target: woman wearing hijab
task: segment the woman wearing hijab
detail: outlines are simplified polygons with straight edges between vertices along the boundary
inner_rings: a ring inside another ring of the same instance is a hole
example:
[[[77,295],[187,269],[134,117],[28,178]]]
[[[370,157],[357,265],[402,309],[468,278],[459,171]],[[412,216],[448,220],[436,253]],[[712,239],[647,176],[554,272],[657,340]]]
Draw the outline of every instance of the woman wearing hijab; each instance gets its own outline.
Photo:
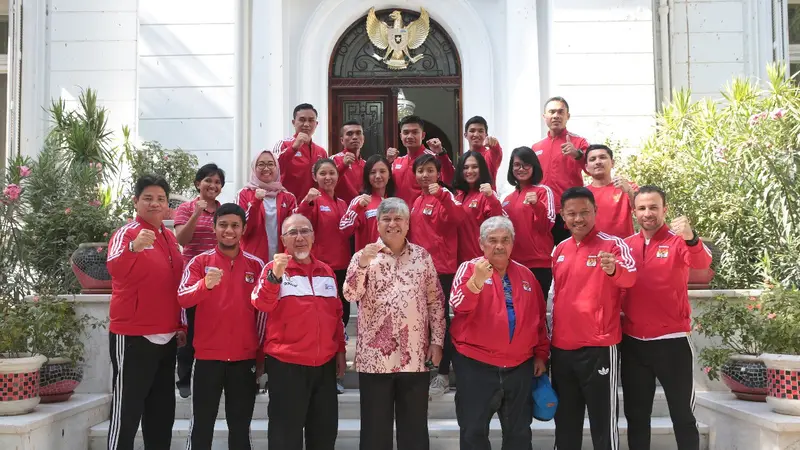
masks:
[[[274,253],[283,252],[283,245],[279,237],[282,223],[291,214],[296,205],[296,198],[280,184],[280,171],[277,158],[269,151],[263,150],[252,163],[250,179],[246,186],[237,195],[237,203],[245,210],[247,226],[242,237],[242,246],[243,250],[265,261],[272,261]]]

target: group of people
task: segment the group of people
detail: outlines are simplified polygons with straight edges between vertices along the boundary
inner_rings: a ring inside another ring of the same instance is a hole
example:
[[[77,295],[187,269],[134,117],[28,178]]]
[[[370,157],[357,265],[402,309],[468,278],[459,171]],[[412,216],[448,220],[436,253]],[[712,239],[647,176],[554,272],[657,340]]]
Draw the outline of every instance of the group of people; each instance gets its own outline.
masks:
[[[250,428],[260,375],[268,374],[269,449],[334,449],[338,426],[337,394],[346,366],[345,343],[351,303],[357,303],[358,335],[354,365],[359,378],[361,416],[360,449],[392,450],[395,434],[398,450],[429,448],[427,420],[428,400],[448,392],[450,365],[459,377],[455,400],[462,449],[489,449],[489,422],[496,413],[500,419],[504,449],[532,449],[533,379],[549,372],[558,398],[555,439],[558,449],[581,449],[586,409],[595,450],[619,449],[617,391],[621,379],[630,449],[649,449],[651,413],[657,378],[665,390],[679,450],[699,449],[699,437],[693,413],[693,364],[687,284],[689,268],[707,268],[712,258],[684,216],[666,224],[666,194],[656,186],[640,186],[612,174],[614,152],[606,145],[594,145],[566,130],[570,107],[562,97],[547,100],[543,116],[549,132],[531,147],[516,147],[509,156],[507,180],[515,189],[501,200],[494,189],[504,151],[480,115],[467,120],[464,136],[470,148],[454,163],[439,139],[425,140],[425,121],[412,115],[399,122],[404,155],[393,147],[363,160],[364,128],[357,122],[346,122],[341,129],[341,151],[331,156],[312,140],[318,117],[313,105],[299,104],[293,112],[294,135],[255,155],[248,184],[238,192],[236,204],[216,201],[225,184],[225,173],[213,163],[200,168],[195,179],[198,196],[177,208],[173,233],[162,224],[170,189],[163,177],[143,176],[135,185],[136,219],[114,232],[109,245],[108,266],[113,282],[109,339],[114,382],[108,449],[131,449],[140,421],[146,448],[169,448],[175,409],[175,366],[177,358],[179,395],[192,398],[192,416],[187,448],[210,450],[223,391],[230,449],[251,449]],[[553,283],[552,328],[547,325],[547,298]],[[633,216],[641,229],[634,235]],[[585,187],[583,172],[593,180]]]

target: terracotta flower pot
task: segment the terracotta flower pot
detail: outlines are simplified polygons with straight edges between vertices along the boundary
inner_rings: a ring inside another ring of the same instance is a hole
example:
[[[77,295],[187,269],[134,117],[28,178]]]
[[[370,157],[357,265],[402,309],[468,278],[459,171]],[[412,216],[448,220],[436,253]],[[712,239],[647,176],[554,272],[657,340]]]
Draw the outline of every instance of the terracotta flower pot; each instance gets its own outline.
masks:
[[[75,388],[81,383],[83,376],[83,370],[80,366],[76,365],[68,358],[51,358],[41,367],[40,384],[40,395],[42,403],[47,403],[62,402],[67,400],[73,395]]]
[[[111,281],[111,277],[106,267],[107,249],[108,244],[104,242],[99,242],[95,243],[82,243],[73,253],[70,259],[72,269],[76,276],[82,288],[81,292],[85,294],[104,294],[111,293],[112,286]]]
[[[758,357],[763,360],[767,368],[767,384],[769,393],[766,400],[774,412],[794,416],[800,416],[800,356],[794,355],[768,354],[763,354]]]
[[[47,358],[41,355],[28,356],[17,358],[10,358],[0,355],[0,416],[16,415],[30,413],[40,402],[39,392],[40,382],[40,368]]]
[[[749,355],[733,355],[721,368],[721,378],[723,382],[732,392],[737,398],[742,400],[764,402],[768,393],[767,384],[766,365],[758,357]]]

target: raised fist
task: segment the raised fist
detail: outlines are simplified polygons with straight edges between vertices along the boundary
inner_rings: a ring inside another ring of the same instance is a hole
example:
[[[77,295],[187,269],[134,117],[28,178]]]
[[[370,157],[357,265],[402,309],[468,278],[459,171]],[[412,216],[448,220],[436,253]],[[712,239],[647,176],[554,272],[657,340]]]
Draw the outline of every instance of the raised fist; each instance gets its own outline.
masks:
[[[304,199],[303,202],[309,204],[312,202],[321,195],[320,191],[315,188],[310,188],[310,189]]]
[[[276,253],[273,259],[274,265],[273,263],[272,269],[273,275],[277,278],[281,278],[283,275],[290,259],[293,258],[289,255],[284,253]]]
[[[301,146],[310,142],[311,141],[311,137],[306,133],[300,132],[297,136],[292,146],[294,150],[298,150]]]
[[[473,279],[476,284],[482,286],[486,280],[492,277],[493,272],[493,268],[489,261],[482,257],[474,264],[475,270],[474,268]]]
[[[443,151],[442,144],[439,138],[433,138],[427,141],[427,142],[429,149],[438,155],[442,153]]]
[[[387,160],[391,163],[398,157],[399,153],[398,149],[391,147],[389,148],[388,148],[386,152],[386,156]]]
[[[602,270],[606,272],[609,275],[614,275],[616,268],[616,258],[614,254],[602,251],[597,254],[600,259],[600,263]]]
[[[367,207],[369,204],[371,200],[371,196],[367,194],[363,194],[358,197],[358,204],[363,207]]]
[[[492,188],[490,184],[488,183],[484,183],[480,185],[479,190],[480,193],[487,197],[491,197],[494,193]]]
[[[212,289],[219,284],[223,275],[223,271],[217,268],[210,267],[204,278],[205,285],[208,290]]]
[[[677,235],[681,236],[685,240],[692,240],[694,237],[694,233],[691,227],[689,219],[685,216],[680,216],[672,221],[670,225],[670,229]]]
[[[354,154],[349,152],[345,152],[343,159],[344,164],[348,165],[348,166],[355,162],[356,158]]]
[[[612,181],[615,187],[619,189],[623,192],[627,194],[632,194],[632,189],[629,182],[625,178],[619,177],[613,177]]]
[[[381,249],[382,249],[383,245],[379,243],[370,243],[364,247],[360,256],[359,261],[359,266],[362,268],[366,268],[375,258]]]
[[[265,198],[266,194],[266,190],[258,188],[257,190],[256,188],[255,195],[256,199],[261,200],[262,200]]]
[[[438,183],[433,183],[429,185],[428,186],[428,193],[431,195],[435,195],[440,191],[441,187]]]
[[[196,202],[194,214],[199,216],[202,212],[207,206],[207,201],[201,199]]]
[[[525,198],[523,202],[523,204],[535,205],[538,201],[538,196],[536,192],[531,191],[526,193]]]
[[[496,137],[491,136],[487,136],[484,141],[484,146],[487,147],[494,147],[498,145],[499,143]]]
[[[155,233],[151,230],[146,229],[142,229],[132,243],[134,252],[139,252],[152,245],[155,241],[156,237]]]

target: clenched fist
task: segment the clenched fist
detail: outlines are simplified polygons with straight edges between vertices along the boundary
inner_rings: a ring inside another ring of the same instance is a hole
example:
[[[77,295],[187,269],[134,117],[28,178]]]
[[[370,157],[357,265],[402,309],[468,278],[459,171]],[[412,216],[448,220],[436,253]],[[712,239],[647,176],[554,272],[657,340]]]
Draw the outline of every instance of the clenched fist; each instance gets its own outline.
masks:
[[[536,192],[531,191],[526,193],[525,198],[523,202],[523,204],[535,205],[538,201],[538,196]]]
[[[428,193],[431,195],[435,195],[440,191],[441,187],[438,183],[433,183],[429,185],[428,186]]]
[[[311,142],[311,136],[306,133],[301,133],[303,132],[297,134],[297,136],[292,146],[294,150],[298,150],[301,146],[310,142]]]
[[[492,277],[493,272],[493,268],[490,262],[486,258],[481,257],[474,265],[474,272],[472,276],[473,280],[477,288],[483,285],[485,281]]]
[[[399,153],[398,149],[391,147],[387,149],[386,153],[386,157],[390,164],[398,157]]]
[[[629,195],[632,195],[632,188],[629,182],[625,178],[621,177],[613,177],[612,181],[615,187],[619,189],[623,192]]]
[[[614,275],[616,268],[616,258],[614,254],[602,251],[597,254],[600,259],[600,264],[603,271],[610,275]]]
[[[350,165],[355,162],[356,158],[354,154],[349,152],[345,152],[343,159],[344,164],[349,166]]]
[[[132,243],[134,253],[135,252],[139,252],[152,245],[155,241],[156,237],[155,233],[151,230],[146,229],[142,229]]]
[[[284,253],[276,253],[273,259],[274,265],[273,263],[272,269],[273,275],[277,278],[281,278],[283,275],[290,259],[293,258],[289,255]]]
[[[496,137],[491,136],[487,136],[484,141],[483,145],[486,147],[494,147],[498,145],[499,143]]]
[[[363,207],[367,207],[369,204],[371,200],[371,196],[368,194],[363,194],[358,197],[358,204]]]
[[[480,193],[487,197],[491,197],[494,193],[492,188],[490,184],[488,183],[484,183],[480,185],[479,190]]]
[[[369,266],[371,262],[375,259],[377,255],[383,247],[383,245],[379,243],[372,243],[365,246],[360,256],[359,261],[359,265],[361,268],[365,268]]]
[[[445,150],[443,150],[441,141],[437,138],[433,138],[427,141],[427,142],[429,149],[435,153],[437,155],[441,154]]]
[[[312,202],[321,195],[320,191],[315,188],[310,188],[310,189],[307,194],[303,200],[303,204],[304,203],[310,204]]]
[[[208,290],[212,289],[220,283],[223,275],[223,271],[217,268],[211,267],[206,274],[204,279],[205,285]]]
[[[262,200],[265,198],[266,194],[266,190],[258,188],[257,190],[256,188],[255,195],[256,199],[261,200]]]
[[[199,216],[202,212],[208,206],[207,201],[201,199],[196,202],[195,207],[194,215],[198,215]]]
[[[683,239],[688,241],[694,239],[694,233],[691,227],[689,219],[685,216],[680,216],[672,221],[670,225],[670,229],[677,235],[681,236]]]

